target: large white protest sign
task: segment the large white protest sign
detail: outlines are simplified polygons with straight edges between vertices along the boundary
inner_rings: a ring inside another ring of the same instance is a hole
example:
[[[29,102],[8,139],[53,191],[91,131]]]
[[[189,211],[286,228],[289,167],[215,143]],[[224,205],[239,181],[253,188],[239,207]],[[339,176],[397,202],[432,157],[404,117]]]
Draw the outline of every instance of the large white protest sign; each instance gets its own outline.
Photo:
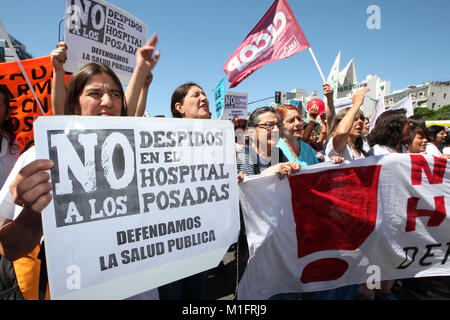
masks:
[[[239,184],[239,195],[243,211],[250,256],[249,261],[239,285],[238,299],[267,299],[276,294],[291,292],[306,292],[338,288],[346,285],[366,283],[373,287],[378,281],[407,278],[450,275],[450,219],[448,215],[450,208],[450,162],[446,159],[418,154],[391,154],[357,160],[338,165],[327,163],[302,168],[300,174],[281,180],[276,176],[251,177]]]
[[[224,101],[224,107],[219,119],[226,120],[233,120],[236,115],[240,119],[248,119],[248,93],[234,92],[229,92],[225,94]]]
[[[90,117],[42,117],[37,120],[34,128],[37,158],[51,159],[56,164],[50,173],[53,185],[52,200],[42,214],[51,299],[122,299],[217,266],[231,244],[236,242],[239,229],[236,164],[234,146],[234,130],[231,122],[218,120],[161,119],[125,117]]]
[[[121,9],[102,0],[66,0],[66,8],[64,40],[68,46],[67,55],[68,59],[64,66],[65,70],[71,72],[76,71],[79,67],[91,62],[102,63],[108,66],[114,70],[123,84],[127,85],[134,69],[136,60],[135,55],[138,48],[145,44],[147,40],[147,27],[145,23]]]

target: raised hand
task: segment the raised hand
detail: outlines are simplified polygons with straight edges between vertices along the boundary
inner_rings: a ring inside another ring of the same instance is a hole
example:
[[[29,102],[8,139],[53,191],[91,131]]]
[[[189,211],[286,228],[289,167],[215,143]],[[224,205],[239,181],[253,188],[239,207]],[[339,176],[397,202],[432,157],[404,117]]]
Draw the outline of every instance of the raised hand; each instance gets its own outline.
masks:
[[[358,108],[362,105],[364,101],[364,97],[367,92],[371,90],[368,88],[363,88],[355,93],[352,98],[353,106],[358,106]]]
[[[144,46],[138,49],[136,53],[136,67],[138,68],[143,67],[145,70],[148,75],[153,69],[157,63],[160,57],[160,51],[155,49],[158,41],[158,37],[156,33],[154,33]]]
[[[59,44],[57,48],[53,50],[50,54],[51,60],[55,71],[64,71],[64,70],[63,66],[67,59],[67,47],[65,43],[63,42],[59,42]]]
[[[323,91],[324,95],[327,99],[332,98],[333,98],[334,90],[328,83],[324,83],[326,84],[323,84]]]

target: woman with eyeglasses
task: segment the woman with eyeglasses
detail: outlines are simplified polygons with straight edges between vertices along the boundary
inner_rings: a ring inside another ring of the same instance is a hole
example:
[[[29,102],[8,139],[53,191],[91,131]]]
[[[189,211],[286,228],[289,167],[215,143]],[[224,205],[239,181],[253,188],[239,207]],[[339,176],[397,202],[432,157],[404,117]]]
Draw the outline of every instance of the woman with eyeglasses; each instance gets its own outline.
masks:
[[[247,128],[249,140],[247,145],[241,151],[237,153],[237,165],[241,180],[244,175],[269,174],[278,173],[281,178],[288,176],[299,171],[300,167],[299,163],[295,161],[289,161],[283,153],[277,146],[280,136],[280,120],[275,110],[270,107],[261,107],[253,111],[248,119]]]

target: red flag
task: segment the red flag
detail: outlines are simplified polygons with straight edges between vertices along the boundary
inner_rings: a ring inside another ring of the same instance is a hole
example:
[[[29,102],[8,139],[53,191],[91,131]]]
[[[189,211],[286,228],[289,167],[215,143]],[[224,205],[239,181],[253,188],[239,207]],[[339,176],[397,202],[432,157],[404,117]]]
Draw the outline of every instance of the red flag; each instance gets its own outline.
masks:
[[[260,67],[271,62],[284,59],[310,47],[310,46],[291,10],[286,0],[276,0],[264,16],[236,50],[225,64],[223,69],[228,76],[228,81],[231,82],[230,88],[235,87],[247,77]]]

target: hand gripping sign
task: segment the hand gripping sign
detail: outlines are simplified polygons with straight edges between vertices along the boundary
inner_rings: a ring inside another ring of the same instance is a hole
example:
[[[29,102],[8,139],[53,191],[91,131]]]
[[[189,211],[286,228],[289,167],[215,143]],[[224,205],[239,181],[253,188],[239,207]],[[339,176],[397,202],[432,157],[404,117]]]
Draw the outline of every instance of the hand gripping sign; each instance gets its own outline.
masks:
[[[37,157],[51,159],[55,164],[51,174],[53,200],[42,213],[51,299],[123,299],[217,266],[232,243],[236,242],[239,228],[239,214],[237,196],[237,181],[234,145],[234,129],[231,121],[213,120],[160,119],[126,117],[109,117],[108,121],[95,117],[40,117],[35,123]],[[68,285],[75,275],[80,286]]]

